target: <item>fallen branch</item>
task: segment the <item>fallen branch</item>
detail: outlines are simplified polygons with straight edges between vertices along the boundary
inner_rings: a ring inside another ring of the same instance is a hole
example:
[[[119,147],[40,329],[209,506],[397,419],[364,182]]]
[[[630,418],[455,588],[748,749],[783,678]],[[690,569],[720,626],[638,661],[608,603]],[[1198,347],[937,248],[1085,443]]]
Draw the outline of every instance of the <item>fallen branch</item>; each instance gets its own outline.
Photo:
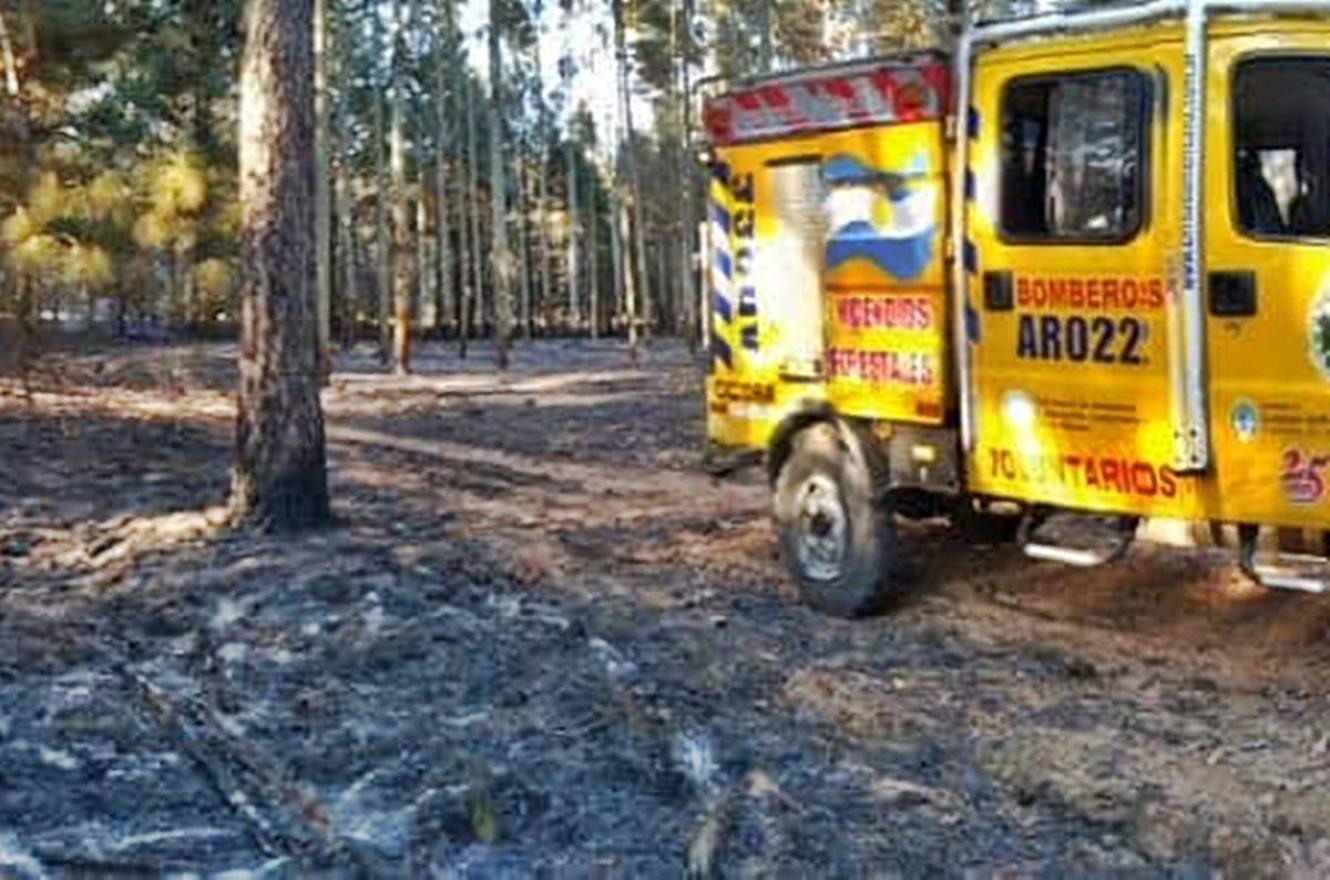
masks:
[[[229,734],[209,706],[199,699],[175,700],[143,675],[121,662],[114,666],[151,720],[190,758],[229,807],[245,823],[258,847],[268,856],[288,856],[309,867],[356,864],[359,858],[334,834],[332,822],[324,806],[286,773],[279,765],[250,742]]]

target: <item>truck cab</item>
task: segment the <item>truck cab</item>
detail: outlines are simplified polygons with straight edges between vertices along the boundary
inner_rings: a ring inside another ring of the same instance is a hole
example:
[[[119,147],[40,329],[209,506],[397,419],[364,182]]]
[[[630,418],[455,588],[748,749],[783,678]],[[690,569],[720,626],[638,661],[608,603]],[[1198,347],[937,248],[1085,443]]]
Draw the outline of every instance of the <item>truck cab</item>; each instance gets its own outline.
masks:
[[[713,365],[707,387],[709,440],[716,448],[762,450],[771,476],[782,555],[811,602],[833,613],[861,614],[895,591],[896,517],[1012,511],[1021,517],[1018,538],[1031,556],[1087,566],[1120,557],[1143,519],[1162,518],[1238,526],[1243,570],[1267,585],[1321,590],[1324,578],[1255,554],[1262,527],[1325,532],[1330,525],[1330,53],[1330,4],[1214,2],[1157,2],[966,29],[953,52],[898,56],[736,84],[707,100],[704,120],[713,149],[706,243]],[[1056,546],[1039,540],[1040,523],[1060,511],[1114,518],[1121,539],[1101,550]]]

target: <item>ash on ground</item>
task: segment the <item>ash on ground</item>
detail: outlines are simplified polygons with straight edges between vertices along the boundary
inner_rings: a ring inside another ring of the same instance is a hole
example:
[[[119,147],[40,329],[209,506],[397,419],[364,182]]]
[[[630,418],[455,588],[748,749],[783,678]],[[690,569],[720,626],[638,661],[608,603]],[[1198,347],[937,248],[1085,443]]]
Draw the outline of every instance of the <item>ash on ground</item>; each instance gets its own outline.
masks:
[[[391,877],[965,874],[1325,874],[1330,868],[1329,604],[1245,588],[1222,560],[1195,552],[1137,548],[1122,566],[1088,574],[1027,562],[1007,546],[974,546],[941,525],[906,529],[915,589],[885,617],[848,624],[801,608],[775,558],[766,483],[757,472],[715,481],[702,470],[701,363],[675,344],[655,344],[634,362],[618,345],[545,342],[521,350],[508,376],[426,346],[416,377],[392,378],[365,352],[347,354],[325,395],[337,528],[291,539],[227,530],[222,512],[230,454],[234,350],[224,346],[111,350],[50,363],[35,402],[0,395],[0,875],[21,877],[185,874],[286,877],[317,871]]]

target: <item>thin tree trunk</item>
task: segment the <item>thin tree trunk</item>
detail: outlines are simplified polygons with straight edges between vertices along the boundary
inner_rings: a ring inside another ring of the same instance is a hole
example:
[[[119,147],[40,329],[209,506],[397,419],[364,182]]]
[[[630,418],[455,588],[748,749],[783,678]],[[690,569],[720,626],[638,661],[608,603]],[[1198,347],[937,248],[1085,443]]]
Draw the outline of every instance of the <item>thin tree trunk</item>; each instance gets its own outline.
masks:
[[[385,144],[385,97],[383,88],[374,88],[374,143],[376,202],[376,236],[375,240],[377,325],[380,362],[387,364],[391,358],[392,346],[390,319],[392,276],[391,248],[387,209],[389,190]],[[381,13],[374,0],[365,0],[374,23],[375,47],[380,53],[386,49],[382,31]]]
[[[343,154],[337,174],[337,200],[339,207],[340,219],[338,225],[338,250],[341,261],[342,277],[338,308],[341,346],[344,350],[349,347],[352,337],[352,328],[355,322],[356,280],[356,269],[354,248],[355,230],[355,213],[351,190],[348,157]]]
[[[641,326],[643,335],[649,339],[652,320],[652,294],[645,242],[644,210],[640,196],[641,192],[629,75],[628,57],[625,46],[624,0],[615,0],[619,7],[619,14],[616,18],[616,44],[623,116],[624,159],[627,166],[629,193],[625,199],[630,212],[632,241],[635,253],[636,275],[630,279],[630,291],[640,286],[641,304]],[[637,328],[635,319],[629,340],[635,341]],[[633,276],[632,260],[627,260],[629,276]],[[636,314],[636,301],[632,308]]]
[[[331,517],[327,480],[324,429],[319,394],[320,376],[315,334],[309,331],[317,310],[314,279],[313,184],[312,6],[309,0],[248,0],[244,21],[245,41],[240,80],[240,199],[242,207],[241,249],[243,265],[241,371],[231,503],[236,516],[279,531],[325,525]]]
[[[4,10],[0,8],[0,54],[3,58],[5,90],[10,97],[18,97],[20,89],[17,60],[12,38]]]
[[[773,61],[772,24],[772,0],[759,0],[758,12],[759,42],[759,72],[764,74],[772,71]]]
[[[621,267],[623,271],[622,301],[630,348],[635,359],[638,338],[637,287],[632,257],[628,250],[634,243],[630,211],[635,209],[636,177],[630,108],[631,102],[627,69],[627,56],[625,46],[625,0],[613,0],[613,8],[617,88],[618,121],[623,125],[622,135],[611,142],[617,145],[628,144],[623,153],[627,167],[627,181],[623,181],[616,164],[616,217],[615,221],[619,237]],[[638,255],[639,270],[646,268],[640,249]]]
[[[393,248],[393,354],[395,373],[403,375],[410,373],[412,303],[414,288],[414,257],[411,224],[412,216],[406,176],[405,108],[406,40],[407,23],[404,19],[401,0],[393,0],[393,12],[396,23],[392,66],[393,74],[393,95],[390,151],[391,155]]]
[[[656,245],[656,276],[653,288],[658,292],[660,309],[658,315],[661,322],[673,321],[674,307],[673,287],[669,282],[667,267],[669,256],[669,240],[667,236],[661,236]]]
[[[631,238],[631,225],[629,205],[627,200],[621,194],[618,201],[619,217],[619,247],[623,272],[623,314],[627,329],[630,350],[635,360],[638,340],[638,320],[636,286],[635,277],[628,249]]]
[[[336,310],[330,308],[330,331],[332,311],[337,312],[341,347],[345,351],[352,343],[357,314],[356,237],[356,211],[352,186],[351,159],[354,147],[352,128],[350,92],[350,66],[344,53],[337,67],[340,85],[338,106],[338,127],[335,198],[339,217],[337,225],[338,255],[341,262],[341,280]],[[344,37],[351,31],[344,20],[338,18],[338,33]]]
[[[468,72],[466,78],[466,92],[468,135],[468,159],[471,263],[472,277],[472,295],[468,304],[468,322],[476,325],[478,338],[484,335],[485,300],[483,284],[479,192],[479,180],[477,146],[478,136],[477,132],[474,89]]]
[[[440,0],[440,10],[444,23],[445,44],[441,49],[436,72],[436,103],[438,118],[438,150],[436,170],[437,281],[436,292],[436,307],[438,311],[440,334],[445,336],[449,319],[455,309],[448,205],[449,179],[449,153],[451,142],[451,128],[449,116],[451,105],[448,77],[449,65],[445,54],[450,46],[454,28],[452,0]]]
[[[510,247],[507,226],[506,160],[504,149],[504,102],[502,78],[502,42],[499,28],[500,10],[499,0],[490,0],[489,44],[490,88],[489,114],[492,245],[492,273],[494,282],[495,332],[496,363],[500,370],[507,370],[513,329],[512,274],[515,262]]]
[[[470,310],[474,297],[471,261],[472,250],[470,228],[471,211],[473,204],[471,199],[472,185],[471,157],[469,149],[469,123],[466,131],[468,148],[465,158],[465,174],[460,177],[457,202],[459,237],[459,290],[457,320],[458,330],[459,357],[466,358],[471,333]],[[464,68],[462,72],[465,110],[469,121],[471,100],[468,76]]]
[[[626,274],[624,264],[623,231],[621,224],[621,197],[616,188],[612,185],[610,190],[609,203],[610,238],[614,304],[611,320],[611,330],[613,330],[614,319],[625,315],[627,311],[627,285],[625,279]],[[630,330],[630,340],[635,338],[631,335],[635,331]]]
[[[469,217],[471,205],[468,170],[466,179],[459,181],[459,191],[457,201],[457,217],[459,236],[459,261],[457,313],[456,317],[457,325],[459,358],[466,358],[471,332],[470,307],[474,297],[472,286],[470,227]]]
[[[325,375],[328,371],[327,355],[331,334],[332,263],[330,165],[331,161],[328,88],[329,46],[328,0],[314,0],[313,46],[314,56],[315,143],[316,165],[315,198],[315,219],[317,314],[316,318],[317,344],[320,367]]]
[[[521,335],[524,340],[531,341],[532,289],[531,268],[529,255],[528,204],[528,174],[527,163],[524,158],[518,160],[516,171],[518,186],[518,255],[520,287],[520,313]]]
[[[681,144],[678,154],[678,174],[683,196],[679,203],[680,214],[679,265],[684,332],[690,352],[696,352],[699,340],[698,303],[694,283],[695,221],[696,211],[695,207],[691,141],[691,75],[689,55],[685,47],[680,54],[676,37],[676,53],[679,57],[682,86],[680,91],[681,111]],[[682,0],[682,35],[686,46],[691,44],[693,0]]]
[[[414,264],[416,269],[413,288],[414,296],[413,309],[419,323],[424,327],[424,317],[428,309],[431,318],[430,329],[437,332],[439,325],[439,312],[435,305],[433,283],[436,279],[436,273],[426,270],[431,264],[431,242],[429,234],[429,207],[426,200],[423,187],[424,180],[420,179],[422,186],[415,201],[415,247]],[[423,169],[425,163],[421,155],[417,167]]]
[[[602,321],[602,312],[600,292],[599,253],[599,202],[596,180],[593,176],[587,199],[587,226],[588,239],[587,243],[589,275],[589,297],[588,310],[590,338],[594,340],[599,338]]]
[[[538,107],[536,148],[537,200],[536,216],[540,267],[540,304],[542,310],[547,309],[551,300],[551,260],[548,223],[548,163],[549,153],[547,137],[549,132],[548,117],[543,82],[543,69],[542,48],[545,32],[543,21],[543,0],[535,0],[534,7],[536,30],[534,46],[536,78],[535,85]]]
[[[568,243],[567,266],[568,322],[571,333],[577,335],[581,321],[581,313],[579,282],[579,232],[582,225],[578,205],[579,178],[577,157],[577,114],[578,108],[574,86],[573,27],[576,10],[574,2],[565,5],[565,35],[567,39],[565,60],[568,64],[565,73],[565,88],[569,120],[565,153],[566,167],[566,204],[568,215]]]
[[[566,151],[567,166],[566,174],[567,203],[569,220],[568,239],[568,260],[567,273],[569,320],[570,327],[573,333],[577,333],[581,319],[578,287],[579,283],[578,240],[580,221],[578,205],[578,175],[574,134],[570,131]]]

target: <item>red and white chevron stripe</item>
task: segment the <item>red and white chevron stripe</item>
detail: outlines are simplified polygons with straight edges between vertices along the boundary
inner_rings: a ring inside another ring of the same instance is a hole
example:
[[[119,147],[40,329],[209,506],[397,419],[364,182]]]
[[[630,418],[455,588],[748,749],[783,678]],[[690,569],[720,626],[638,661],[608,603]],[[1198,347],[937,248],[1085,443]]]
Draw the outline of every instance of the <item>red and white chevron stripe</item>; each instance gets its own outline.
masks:
[[[776,79],[725,93],[708,100],[703,107],[703,122],[714,145],[724,146],[859,126],[909,122],[942,118],[949,103],[950,73],[944,61],[937,59],[910,65],[887,63],[821,74],[791,74],[787,79]]]

